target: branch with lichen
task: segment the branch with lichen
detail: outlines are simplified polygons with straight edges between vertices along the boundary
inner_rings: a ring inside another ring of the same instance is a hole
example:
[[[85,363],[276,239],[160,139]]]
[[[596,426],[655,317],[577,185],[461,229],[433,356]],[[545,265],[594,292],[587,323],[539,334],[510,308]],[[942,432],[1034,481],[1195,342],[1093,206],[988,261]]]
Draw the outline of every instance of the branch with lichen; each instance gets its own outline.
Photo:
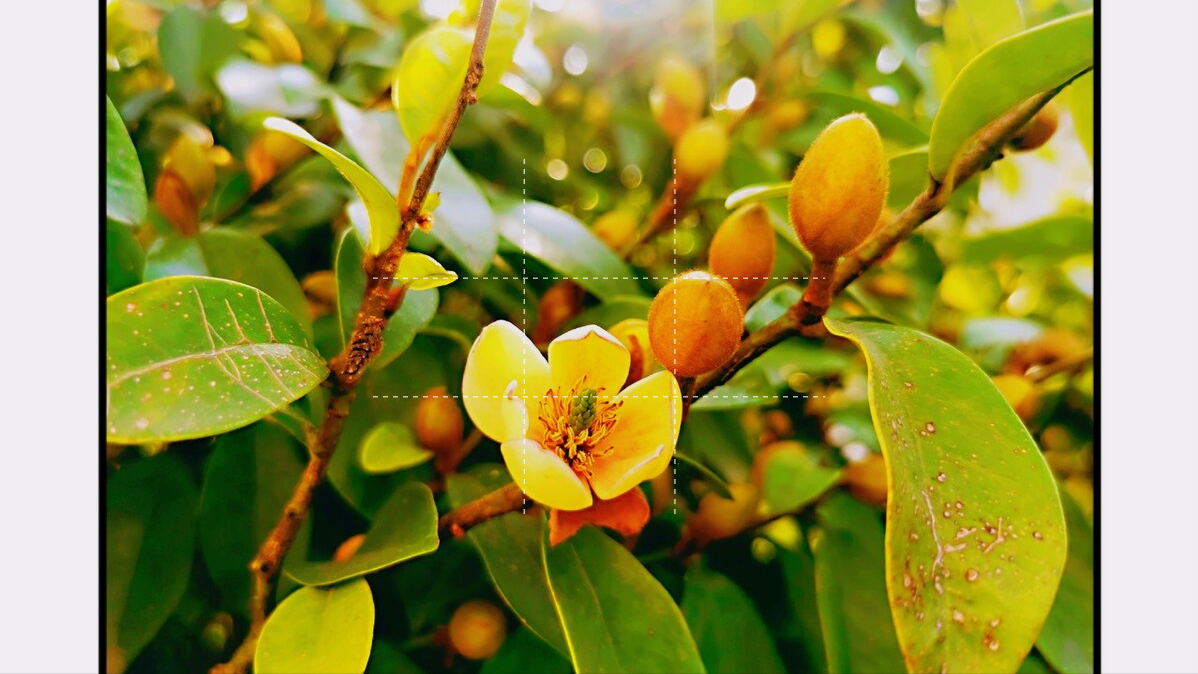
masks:
[[[330,361],[330,375],[327,383],[333,389],[321,427],[308,435],[309,461],[283,513],[250,565],[254,580],[254,590],[250,608],[251,624],[246,637],[228,662],[212,667],[213,674],[241,674],[252,662],[258,638],[265,623],[272,582],[308,513],[313,493],[326,474],[354,398],[356,386],[367,367],[381,350],[383,329],[403,299],[392,287],[398,264],[406,250],[414,229],[422,220],[421,211],[441,160],[448,150],[450,141],[467,107],[477,101],[475,92],[483,74],[483,58],[490,31],[496,0],[483,0],[466,74],[457,100],[444,123],[429,158],[415,182],[411,197],[402,208],[400,231],[384,252],[364,261],[367,283],[354,328],[343,351]]]

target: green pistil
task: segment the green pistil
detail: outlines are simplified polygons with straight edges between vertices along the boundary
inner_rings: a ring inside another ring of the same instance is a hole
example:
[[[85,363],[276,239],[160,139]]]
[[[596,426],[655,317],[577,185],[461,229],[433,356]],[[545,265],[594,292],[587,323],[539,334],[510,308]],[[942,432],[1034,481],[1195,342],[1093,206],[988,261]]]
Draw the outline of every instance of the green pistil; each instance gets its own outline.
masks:
[[[573,431],[578,434],[590,427],[597,417],[597,391],[589,387],[579,392],[573,400],[570,413],[570,426]]]

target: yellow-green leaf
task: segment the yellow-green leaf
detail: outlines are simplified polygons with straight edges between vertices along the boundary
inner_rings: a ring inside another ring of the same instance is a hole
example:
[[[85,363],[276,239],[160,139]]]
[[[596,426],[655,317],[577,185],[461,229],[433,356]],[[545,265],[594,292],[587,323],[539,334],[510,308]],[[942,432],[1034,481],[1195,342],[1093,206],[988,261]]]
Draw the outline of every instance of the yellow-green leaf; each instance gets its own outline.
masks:
[[[139,225],[145,218],[147,210],[147,196],[142,169],[130,136],[119,114],[111,100],[106,97],[106,213],[108,218],[129,225]]]
[[[314,672],[334,672],[346,674],[360,674],[365,671],[372,645],[375,616],[374,602],[370,587],[364,579],[329,588],[303,587],[288,596],[268,617],[257,644],[254,659],[254,672],[261,674],[310,674]]]
[[[396,273],[396,280],[412,290],[426,290],[446,285],[457,280],[458,276],[455,272],[447,270],[436,260],[428,255],[412,252],[406,252],[399,262]]]
[[[366,170],[347,157],[317,140],[301,127],[288,120],[272,116],[263,123],[266,128],[283,133],[306,145],[330,161],[355,190],[366,206],[370,221],[370,240],[368,244],[369,252],[376,255],[384,251],[398,233],[400,224],[399,210],[388,190]]]
[[[436,128],[445,117],[458,97],[464,81],[474,32],[441,24],[430,28],[411,41],[403,52],[392,88],[392,99],[405,135],[413,146],[417,146],[425,135],[436,133]]]
[[[405,425],[393,422],[382,422],[368,432],[362,441],[359,449],[359,463],[365,472],[373,474],[390,473],[419,465],[431,459],[434,454],[418,445],[409,428]]]
[[[522,37],[531,9],[531,0],[497,0],[483,61],[484,65],[483,78],[478,85],[477,92],[479,97],[484,96],[497,85],[502,75],[510,68],[517,45]]]

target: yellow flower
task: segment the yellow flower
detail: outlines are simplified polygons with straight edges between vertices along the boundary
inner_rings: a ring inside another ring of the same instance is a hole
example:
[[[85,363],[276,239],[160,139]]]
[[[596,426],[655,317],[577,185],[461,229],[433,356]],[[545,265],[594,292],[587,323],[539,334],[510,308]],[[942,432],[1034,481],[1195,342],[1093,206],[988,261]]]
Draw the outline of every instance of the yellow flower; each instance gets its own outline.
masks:
[[[592,505],[594,497],[609,501],[663,472],[669,465],[678,437],[682,415],[681,392],[673,375],[662,370],[621,390],[629,372],[630,354],[620,341],[601,328],[591,325],[572,330],[555,339],[548,347],[548,361],[519,329],[505,320],[487,325],[474,343],[465,366],[462,394],[467,412],[480,432],[500,443],[504,460],[514,480],[530,499],[559,510],[581,510]]]

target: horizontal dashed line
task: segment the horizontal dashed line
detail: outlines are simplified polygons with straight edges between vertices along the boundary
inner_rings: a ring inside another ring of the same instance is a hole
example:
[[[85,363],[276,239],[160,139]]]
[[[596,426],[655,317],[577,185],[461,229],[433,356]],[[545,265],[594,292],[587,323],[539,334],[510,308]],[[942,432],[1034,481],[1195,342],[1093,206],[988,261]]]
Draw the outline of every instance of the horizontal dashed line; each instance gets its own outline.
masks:
[[[482,277],[472,276],[460,276],[457,280],[520,280],[524,281],[533,280],[672,280],[677,276],[665,277],[555,277],[521,276],[504,277],[486,276]],[[728,280],[776,280],[791,281],[824,280],[826,277],[719,277]],[[420,280],[428,277],[372,277],[373,280]]]
[[[784,398],[788,399],[807,398],[826,398],[826,395],[799,395],[783,394],[772,396],[764,395],[759,396],[739,395],[705,395],[698,399],[736,399],[755,400],[763,398]],[[447,399],[461,399],[465,398],[478,399],[504,399],[508,396],[500,395],[454,396],[429,396],[430,399],[440,398]],[[425,399],[424,395],[372,395],[371,398],[400,399]],[[612,396],[615,397],[645,399],[672,399],[672,396],[655,395],[651,396]]]

